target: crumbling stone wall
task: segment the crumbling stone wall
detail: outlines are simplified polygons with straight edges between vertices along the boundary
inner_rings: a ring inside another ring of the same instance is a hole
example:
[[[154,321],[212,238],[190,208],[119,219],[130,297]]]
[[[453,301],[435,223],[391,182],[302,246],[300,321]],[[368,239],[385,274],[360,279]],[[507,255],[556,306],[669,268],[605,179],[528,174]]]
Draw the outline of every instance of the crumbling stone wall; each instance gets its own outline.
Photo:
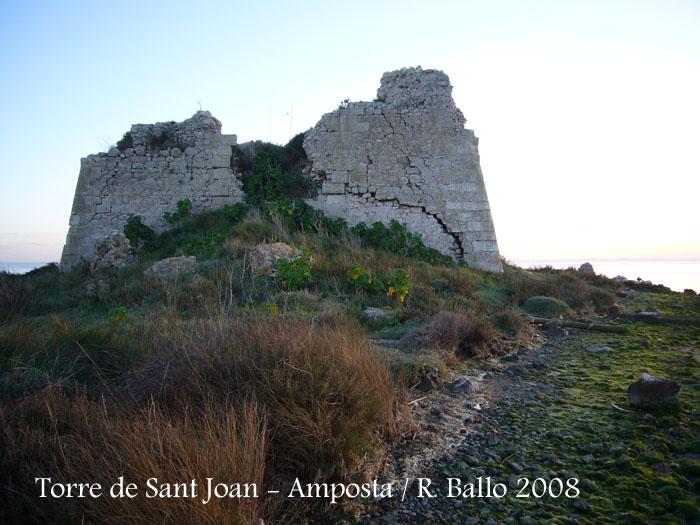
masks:
[[[159,232],[167,228],[162,214],[175,211],[177,200],[191,199],[193,213],[213,209],[244,200],[241,184],[229,166],[233,147],[236,143],[236,135],[221,135],[221,123],[207,111],[199,111],[191,118],[180,123],[170,122],[145,125],[140,123],[131,127],[131,144],[123,144],[121,150],[117,148],[81,159],[81,167],[74,199],[69,229],[61,260],[61,268],[67,269],[84,257],[89,259],[93,256],[96,244],[108,237],[113,231],[122,231],[129,214],[140,215],[144,224]]]
[[[304,146],[311,164],[311,175],[320,182],[320,195],[308,202],[331,216],[345,218],[349,224],[398,221],[406,224],[410,231],[421,234],[426,244],[478,268],[493,271],[503,271],[488,201],[479,162],[478,141],[473,131],[463,128],[466,120],[453,101],[448,77],[442,72],[418,67],[385,73],[375,101],[349,103],[324,116],[305,137]],[[159,232],[167,228],[162,214],[175,211],[177,200],[191,199],[194,212],[217,208],[244,200],[240,181],[230,168],[231,146],[236,144],[236,135],[221,135],[221,123],[208,112],[200,111],[186,121],[131,126],[131,143],[82,159],[67,239],[60,266],[67,269],[84,257],[91,260],[97,244],[115,231],[121,231],[129,214],[140,215],[144,223]]]
[[[466,120],[453,101],[449,79],[444,72],[417,67],[384,73],[375,101],[349,103],[324,116],[305,137],[304,147],[312,164],[312,175],[320,182],[320,196],[309,203],[335,217],[343,217],[352,225],[362,221],[370,224],[376,221],[389,222],[392,218],[405,223],[410,231],[422,234],[427,245],[465,261],[471,266],[491,271],[503,271],[478,155],[478,141],[473,131],[463,128]]]

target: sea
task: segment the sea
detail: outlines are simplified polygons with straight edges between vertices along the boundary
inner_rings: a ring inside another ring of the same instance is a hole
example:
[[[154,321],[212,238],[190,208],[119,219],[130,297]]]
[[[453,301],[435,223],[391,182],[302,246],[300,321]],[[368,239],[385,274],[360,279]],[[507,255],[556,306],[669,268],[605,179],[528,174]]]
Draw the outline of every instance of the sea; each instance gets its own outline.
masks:
[[[19,274],[23,274],[35,269],[50,263],[46,262],[0,262],[0,272],[5,272]]]
[[[547,266],[560,269],[572,267],[577,268],[585,262],[591,263],[595,272],[613,278],[620,275],[632,280],[640,279],[654,283],[664,285],[675,291],[681,292],[688,288],[700,293],[700,259],[561,259],[515,259],[508,261],[524,268],[533,268]]]
[[[595,272],[612,278],[621,275],[632,280],[639,278],[643,280],[665,285],[675,291],[681,292],[688,287],[700,293],[700,259],[544,259],[514,259],[508,261],[524,268],[533,268],[547,266],[564,269],[571,267],[578,268],[583,262],[590,262],[593,266]],[[43,262],[0,262],[0,271],[22,274],[49,263]]]

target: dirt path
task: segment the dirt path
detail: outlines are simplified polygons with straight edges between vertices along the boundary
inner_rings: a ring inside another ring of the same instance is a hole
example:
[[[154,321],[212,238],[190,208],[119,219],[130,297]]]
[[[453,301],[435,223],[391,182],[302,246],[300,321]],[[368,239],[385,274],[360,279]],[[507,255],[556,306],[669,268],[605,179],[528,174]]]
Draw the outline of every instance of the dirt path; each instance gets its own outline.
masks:
[[[467,393],[437,392],[416,403],[415,416],[422,430],[395,447],[382,479],[395,481],[397,489],[393,496],[363,507],[362,523],[539,523],[547,519],[557,523],[697,523],[700,449],[700,330],[631,324],[627,336],[556,330],[537,335],[533,346],[507,358],[451,371],[454,378],[468,377],[474,387]],[[618,410],[613,404],[628,411],[625,388],[645,371],[677,380],[682,386],[678,412],[648,414]],[[496,495],[505,490],[505,497],[493,497],[496,483]],[[473,498],[468,491],[470,483],[474,485]],[[490,477],[491,495],[486,491]]]

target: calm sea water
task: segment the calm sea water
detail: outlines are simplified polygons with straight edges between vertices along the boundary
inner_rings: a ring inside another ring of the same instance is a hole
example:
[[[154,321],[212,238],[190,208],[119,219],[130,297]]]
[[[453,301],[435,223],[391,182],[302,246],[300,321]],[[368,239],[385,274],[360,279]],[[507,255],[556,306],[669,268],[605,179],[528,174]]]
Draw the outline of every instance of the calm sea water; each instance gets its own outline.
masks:
[[[683,259],[679,260],[665,259],[591,259],[587,260],[581,259],[516,259],[511,261],[521,267],[528,268],[550,265],[555,268],[579,267],[583,262],[591,262],[596,273],[612,277],[621,275],[633,280],[640,279],[651,281],[655,284],[662,284],[676,291],[682,291],[687,288],[700,292],[700,259]]]
[[[590,262],[597,273],[612,277],[621,275],[633,280],[640,278],[651,281],[656,284],[662,284],[676,291],[682,291],[688,287],[700,292],[700,259],[671,260],[667,259],[591,259],[587,261],[582,259],[516,259],[509,261],[525,268],[539,267],[549,265],[555,268],[579,267],[583,262]],[[46,264],[45,262],[18,262],[16,263],[0,263],[0,271],[23,274]]]
[[[40,267],[50,263],[42,262],[0,262],[0,271],[12,273],[23,274]]]

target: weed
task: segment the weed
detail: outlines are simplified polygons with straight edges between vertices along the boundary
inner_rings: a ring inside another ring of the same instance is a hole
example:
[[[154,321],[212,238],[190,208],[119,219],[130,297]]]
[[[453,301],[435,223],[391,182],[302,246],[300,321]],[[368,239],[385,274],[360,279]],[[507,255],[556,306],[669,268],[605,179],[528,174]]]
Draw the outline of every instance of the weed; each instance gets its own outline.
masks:
[[[370,273],[359,264],[352,264],[347,271],[347,279],[351,286],[357,290],[373,293],[381,293],[386,291],[384,284],[378,279],[372,277]]]
[[[408,273],[405,269],[396,269],[389,281],[389,286],[387,292],[387,296],[396,296],[402,304],[409,291],[412,285],[410,281],[410,277]]]
[[[124,234],[130,242],[133,247],[137,248],[142,240],[147,244],[153,244],[156,239],[156,234],[151,228],[143,224],[140,216],[130,214],[123,229]]]
[[[303,248],[301,254],[293,259],[289,260],[285,258],[280,258],[277,262],[277,269],[276,280],[285,288],[294,291],[303,287],[312,282],[311,272],[312,264],[310,255],[307,249]]]
[[[121,151],[125,151],[125,150],[133,147],[133,143],[131,134],[130,130],[124,133],[122,138],[117,142],[116,147]]]
[[[177,211],[172,213],[168,212],[164,212],[163,218],[168,224],[172,225],[178,222],[188,216],[191,210],[192,206],[190,199],[185,199],[183,200],[179,200],[176,205]]]

